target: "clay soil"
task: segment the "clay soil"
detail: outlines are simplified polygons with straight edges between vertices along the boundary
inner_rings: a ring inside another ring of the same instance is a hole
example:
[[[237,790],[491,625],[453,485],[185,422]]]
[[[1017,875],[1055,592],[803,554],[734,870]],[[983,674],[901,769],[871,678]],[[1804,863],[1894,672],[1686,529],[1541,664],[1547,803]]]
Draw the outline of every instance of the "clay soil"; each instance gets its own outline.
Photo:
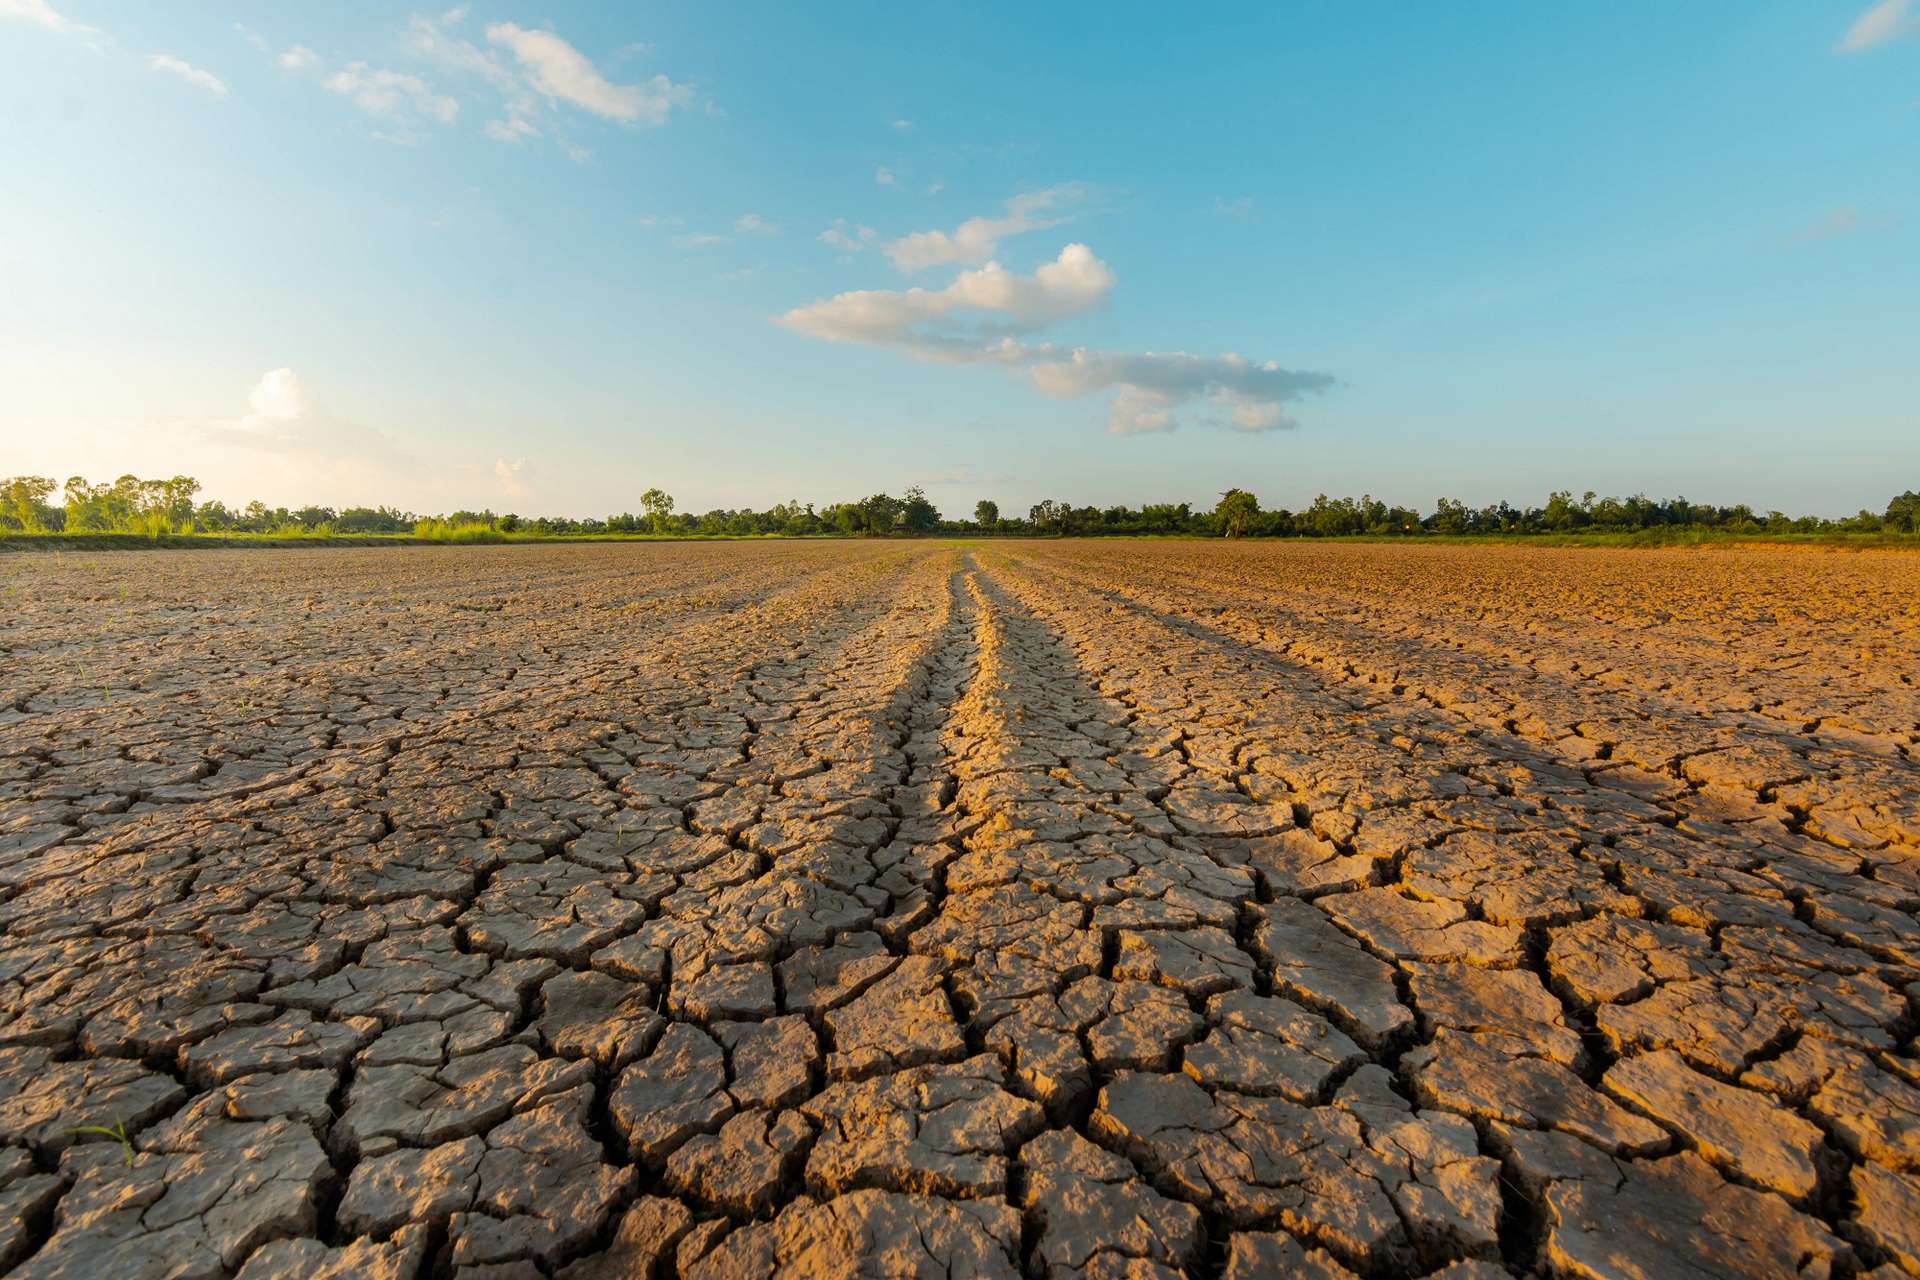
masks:
[[[0,1262],[16,1278],[886,1276],[1898,1276],[1920,1268],[1920,555],[1762,550],[1630,551],[1294,544],[834,542],[31,554],[0,560]]]

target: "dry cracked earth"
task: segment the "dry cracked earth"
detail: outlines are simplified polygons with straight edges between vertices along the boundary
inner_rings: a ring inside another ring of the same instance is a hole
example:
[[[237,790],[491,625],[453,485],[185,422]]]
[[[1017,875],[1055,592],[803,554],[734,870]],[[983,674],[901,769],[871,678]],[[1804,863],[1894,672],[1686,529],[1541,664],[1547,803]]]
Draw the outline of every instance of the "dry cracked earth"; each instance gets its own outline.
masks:
[[[11,555],[0,572],[0,1271],[20,1278],[991,1276],[1639,1277],[1920,1275],[1920,556],[1065,542],[585,546]]]

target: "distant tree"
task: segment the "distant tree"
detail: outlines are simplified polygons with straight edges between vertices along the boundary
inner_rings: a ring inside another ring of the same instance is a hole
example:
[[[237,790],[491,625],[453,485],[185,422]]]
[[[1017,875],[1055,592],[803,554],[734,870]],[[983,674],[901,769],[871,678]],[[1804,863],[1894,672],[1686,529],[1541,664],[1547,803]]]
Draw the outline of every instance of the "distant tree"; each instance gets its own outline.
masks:
[[[1223,534],[1229,538],[1238,538],[1246,532],[1249,526],[1259,516],[1259,505],[1256,497],[1251,492],[1235,487],[1223,493],[1214,513]]]
[[[324,524],[331,524],[336,518],[337,514],[333,508],[317,506],[308,506],[293,512],[294,519],[306,529],[315,529]]]
[[[997,526],[999,519],[999,510],[996,501],[984,499],[976,503],[974,511],[974,522],[983,529],[988,529]]]
[[[1889,531],[1908,532],[1920,532],[1920,493],[1906,491],[1891,500],[1883,518],[1883,528]]]
[[[940,524],[941,514],[926,497],[921,489],[916,486],[908,489],[901,505],[900,521],[909,529],[919,533],[930,532]]]
[[[675,505],[672,497],[657,487],[652,487],[643,493],[640,500],[644,512],[654,533],[668,532]]]
[[[1450,535],[1466,534],[1471,529],[1474,513],[1462,502],[1456,499],[1442,497],[1437,500],[1434,514],[1431,518],[1433,530],[1438,533]]]
[[[840,503],[828,507],[825,516],[828,523],[835,529],[844,534],[854,534],[864,532],[867,528],[867,514],[864,505],[859,503]]]
[[[200,504],[195,510],[193,521],[197,529],[213,532],[225,532],[235,529],[241,519],[222,502],[217,500],[208,500]]]
[[[0,524],[32,533],[51,531],[64,523],[64,514],[48,504],[47,499],[54,493],[57,486],[55,480],[49,477],[29,476],[15,476],[0,481]]]
[[[866,533],[884,535],[890,533],[899,522],[905,505],[902,500],[880,492],[869,497],[860,504],[864,512]]]
[[[345,533],[394,533],[410,531],[414,522],[413,517],[394,508],[385,507],[371,508],[360,506],[341,509],[333,523],[336,530]]]
[[[1547,528],[1558,531],[1570,530],[1585,522],[1587,512],[1581,505],[1574,502],[1570,491],[1556,491],[1551,494],[1542,514],[1544,523]]]

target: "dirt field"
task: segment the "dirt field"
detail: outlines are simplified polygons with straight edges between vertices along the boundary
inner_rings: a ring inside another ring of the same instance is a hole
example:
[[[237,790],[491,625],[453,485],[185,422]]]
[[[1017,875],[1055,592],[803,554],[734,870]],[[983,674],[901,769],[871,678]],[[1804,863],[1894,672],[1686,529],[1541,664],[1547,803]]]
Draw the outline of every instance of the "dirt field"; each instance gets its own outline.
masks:
[[[0,560],[0,1267],[17,1278],[919,1275],[1625,1277],[1920,1275],[1920,556],[1212,543],[835,543],[27,554]]]

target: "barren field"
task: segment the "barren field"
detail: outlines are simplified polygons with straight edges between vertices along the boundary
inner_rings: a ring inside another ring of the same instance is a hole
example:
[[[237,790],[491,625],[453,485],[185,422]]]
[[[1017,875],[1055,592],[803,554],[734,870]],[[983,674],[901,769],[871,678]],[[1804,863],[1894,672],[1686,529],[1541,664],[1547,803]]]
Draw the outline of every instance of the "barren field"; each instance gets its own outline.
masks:
[[[1898,1276],[1920,1263],[1920,556],[1281,544],[832,542],[11,555],[0,574],[0,1268],[13,1277],[329,1277],[1206,1276]]]

